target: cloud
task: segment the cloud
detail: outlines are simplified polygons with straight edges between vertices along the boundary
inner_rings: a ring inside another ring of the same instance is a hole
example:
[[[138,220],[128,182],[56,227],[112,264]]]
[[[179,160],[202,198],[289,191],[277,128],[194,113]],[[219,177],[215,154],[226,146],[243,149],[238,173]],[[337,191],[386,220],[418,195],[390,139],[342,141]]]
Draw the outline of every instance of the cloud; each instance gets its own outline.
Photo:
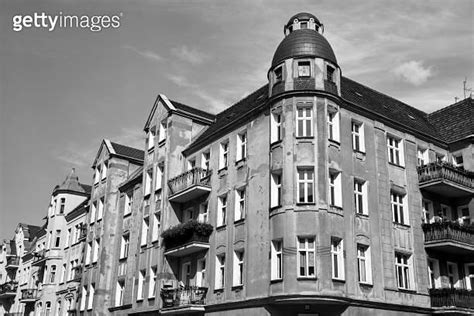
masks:
[[[413,85],[418,86],[426,82],[433,74],[431,67],[424,67],[422,62],[418,61],[409,61],[401,64],[394,69],[393,68],[393,73],[399,78],[408,82]]]
[[[194,48],[188,48],[187,46],[183,45],[184,46],[173,48],[171,50],[172,54],[184,61],[187,62],[191,63],[192,65],[196,65],[201,64],[206,60],[208,59],[208,56]]]
[[[140,50],[132,46],[127,45],[123,46],[123,47],[132,51],[141,56],[153,61],[157,62],[161,62],[165,59],[151,50]]]
[[[145,142],[144,141],[145,134],[142,128],[136,127],[122,127],[120,133],[116,136],[111,137],[111,140],[118,143],[128,146],[136,148],[141,149],[145,146]]]
[[[198,86],[198,85],[191,83],[186,77],[178,75],[170,74],[167,75],[167,76],[170,81],[171,81],[178,86],[186,88],[197,88]]]

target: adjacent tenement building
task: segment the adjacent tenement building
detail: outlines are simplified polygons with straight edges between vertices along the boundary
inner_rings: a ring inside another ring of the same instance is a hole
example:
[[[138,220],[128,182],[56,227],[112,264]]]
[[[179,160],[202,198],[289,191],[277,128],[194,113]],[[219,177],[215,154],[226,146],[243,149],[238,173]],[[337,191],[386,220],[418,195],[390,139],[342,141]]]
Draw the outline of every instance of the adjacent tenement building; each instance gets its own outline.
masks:
[[[48,221],[32,240],[37,254],[29,251],[19,263],[42,268],[32,271],[33,284],[41,283],[34,297],[23,290],[23,303],[33,302],[36,313],[87,315],[390,315],[474,314],[474,308],[474,109],[471,97],[429,114],[343,76],[336,55],[324,35],[322,23],[312,14],[300,13],[293,16],[284,27],[284,38],[276,49],[267,74],[268,82],[243,99],[215,115],[158,95],[144,124],[144,151],[104,140],[92,164],[94,174],[91,192],[65,213],[66,227],[48,213]],[[75,226],[81,229],[77,237],[67,237],[61,253],[54,256],[55,236],[75,236]],[[52,206],[61,203],[58,195],[53,193]]]

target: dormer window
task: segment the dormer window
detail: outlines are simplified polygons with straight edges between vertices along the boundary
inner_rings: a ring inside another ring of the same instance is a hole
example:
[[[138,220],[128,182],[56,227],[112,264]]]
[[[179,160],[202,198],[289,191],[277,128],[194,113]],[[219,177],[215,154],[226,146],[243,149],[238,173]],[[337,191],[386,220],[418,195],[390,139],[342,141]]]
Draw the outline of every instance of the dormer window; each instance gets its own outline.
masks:
[[[281,82],[282,80],[282,68],[281,66],[277,68],[276,67],[274,74],[275,72],[275,83]]]
[[[333,83],[335,82],[334,78],[335,68],[331,66],[328,65],[327,68],[327,73],[326,80],[329,82],[333,82]]]
[[[298,64],[298,77],[309,77],[311,76],[310,67],[310,62],[308,61],[299,61]]]
[[[300,24],[300,28],[303,29],[307,29],[308,27],[308,22],[301,22]]]

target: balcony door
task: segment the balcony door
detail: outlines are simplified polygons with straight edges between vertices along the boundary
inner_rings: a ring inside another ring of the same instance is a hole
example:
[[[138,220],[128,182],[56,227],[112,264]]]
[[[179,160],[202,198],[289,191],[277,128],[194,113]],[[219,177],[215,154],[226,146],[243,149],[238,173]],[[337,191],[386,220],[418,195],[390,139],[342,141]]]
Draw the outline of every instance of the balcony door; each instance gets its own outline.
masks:
[[[181,271],[181,276],[180,280],[184,285],[186,287],[190,286],[192,281],[191,270],[191,262],[186,262],[182,264]]]
[[[469,290],[474,290],[474,263],[469,263],[465,265],[466,284],[466,288]]]
[[[194,218],[194,209],[192,208],[188,208],[183,211],[183,217],[182,222],[184,223]]]
[[[465,205],[457,208],[458,218],[459,223],[463,225],[469,225],[471,222],[470,218],[470,214],[469,209],[467,205]]]
[[[456,263],[448,262],[447,263],[447,273],[449,281],[449,284],[451,288],[459,288],[459,275],[458,268]]]

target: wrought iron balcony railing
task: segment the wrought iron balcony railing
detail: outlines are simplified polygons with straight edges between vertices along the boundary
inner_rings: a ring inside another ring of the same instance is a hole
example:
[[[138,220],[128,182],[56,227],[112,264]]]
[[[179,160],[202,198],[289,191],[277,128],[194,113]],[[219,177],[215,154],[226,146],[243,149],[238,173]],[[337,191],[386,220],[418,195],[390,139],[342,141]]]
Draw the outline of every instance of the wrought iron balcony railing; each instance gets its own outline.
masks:
[[[422,228],[425,234],[425,243],[440,241],[454,241],[464,243],[470,245],[474,247],[474,225],[462,225],[456,222],[435,222],[437,223],[423,224]]]
[[[7,257],[6,269],[17,269],[19,267],[20,261],[20,257],[18,256],[9,256],[11,257]]]
[[[419,183],[421,188],[427,188],[431,186],[439,185],[440,183],[448,185],[454,185],[460,189],[470,193],[474,192],[474,172],[469,171],[456,167],[449,163],[435,162],[436,163],[431,163],[424,166],[418,167],[418,173]]]
[[[0,297],[15,296],[18,286],[18,282],[11,281],[0,285]]]
[[[208,289],[204,287],[196,287],[192,286],[192,287],[179,288],[175,289],[169,289],[163,288],[161,291],[161,296],[163,303],[163,308],[184,307],[191,305],[199,305],[204,306],[207,292]]]
[[[474,291],[471,291],[463,289],[457,289],[446,288],[442,289],[431,289],[430,292],[431,303],[432,307],[453,307],[473,309],[474,307]]]
[[[176,177],[169,180],[168,184],[170,191],[169,201],[176,202],[182,203],[196,198],[211,191],[210,183],[210,179],[211,171],[207,170],[197,167],[196,167]]]
[[[162,234],[163,239],[165,246],[165,254],[175,256],[180,256],[207,249],[209,248],[209,236],[212,234],[213,226],[207,223],[202,223],[195,220],[190,220],[190,221],[177,225],[166,230]]]
[[[34,253],[34,255],[32,265],[35,266],[41,265],[45,263],[44,262],[46,258],[46,253],[45,249],[38,251]]]
[[[24,302],[33,302],[39,299],[39,296],[38,289],[23,289],[21,292],[21,298],[20,300]]]

